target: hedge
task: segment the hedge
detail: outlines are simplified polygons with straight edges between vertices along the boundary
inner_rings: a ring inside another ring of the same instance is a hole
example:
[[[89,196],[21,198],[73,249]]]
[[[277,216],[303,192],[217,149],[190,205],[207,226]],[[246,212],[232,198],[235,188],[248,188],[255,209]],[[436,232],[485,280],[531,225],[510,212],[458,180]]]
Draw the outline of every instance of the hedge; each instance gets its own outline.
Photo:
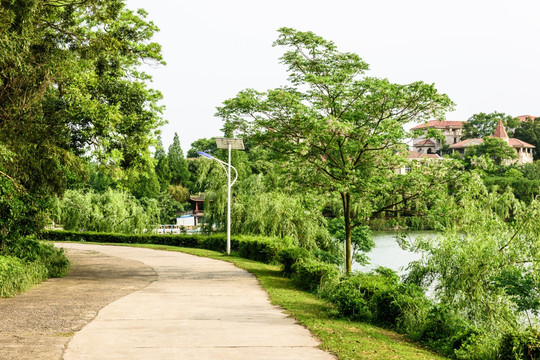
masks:
[[[156,235],[120,234],[89,232],[59,231],[54,231],[50,230],[42,232],[41,239],[52,241],[64,241],[85,242],[108,243],[149,244],[175,246],[180,247],[197,248],[225,252],[226,248],[226,234],[205,235],[193,234],[171,235]],[[286,245],[281,242],[277,239],[271,238],[248,236],[233,236],[231,239],[231,250],[238,253],[241,257],[266,263],[274,263],[278,261],[278,254]]]

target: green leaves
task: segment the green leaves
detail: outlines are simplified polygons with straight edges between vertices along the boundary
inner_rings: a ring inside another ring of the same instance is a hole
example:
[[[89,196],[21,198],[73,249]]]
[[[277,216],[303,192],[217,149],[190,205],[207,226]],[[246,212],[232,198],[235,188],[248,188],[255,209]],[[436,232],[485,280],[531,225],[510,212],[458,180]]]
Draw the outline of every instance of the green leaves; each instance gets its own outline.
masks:
[[[464,132],[462,139],[475,138],[484,138],[493,135],[499,120],[502,120],[505,126],[517,125],[513,117],[504,113],[494,112],[488,114],[484,113],[480,113],[472,115],[465,123],[463,128]]]
[[[161,109],[157,104],[161,97],[159,92],[148,89],[145,82],[150,78],[136,68],[144,61],[162,62],[159,45],[149,41],[157,29],[153,23],[145,21],[145,12],[135,13],[126,9],[123,0],[98,0],[90,3],[67,3],[62,6],[45,2],[19,2],[3,3],[0,12],[2,28],[0,58],[0,140],[17,155],[6,166],[31,191],[48,191],[61,192],[63,185],[63,168],[69,168],[76,162],[68,155],[95,155],[100,161],[125,168],[137,165],[139,155],[148,152],[155,130],[162,122],[160,117]]]
[[[302,32],[287,28],[282,28],[274,46],[281,46],[287,49],[280,61],[288,67],[291,85],[263,92],[252,90],[241,91],[235,98],[225,101],[216,114],[224,119],[226,131],[249,137],[257,144],[271,149],[288,169],[291,181],[326,192],[336,192],[342,194],[347,243],[350,249],[351,211],[351,194],[358,195],[356,199],[369,209],[374,209],[370,201],[379,181],[392,175],[397,163],[395,154],[405,150],[403,143],[407,136],[402,126],[411,121],[420,121],[441,115],[453,105],[446,95],[438,94],[433,85],[417,82],[406,85],[394,84],[385,79],[372,78],[364,75],[369,66],[356,54],[339,52],[334,44],[310,32]],[[365,222],[368,215],[366,210],[364,217],[356,220]]]
[[[515,150],[504,140],[499,138],[486,137],[483,140],[482,144],[471,146],[465,151],[465,160],[472,164],[474,164],[476,158],[484,156],[492,160],[497,165],[503,164],[505,160],[510,160],[517,159],[518,157]]]
[[[511,192],[500,194],[488,192],[478,179],[469,179],[456,194],[456,208],[446,213],[454,225],[447,228],[443,235],[434,240],[426,239],[417,239],[416,247],[423,251],[423,258],[410,266],[409,281],[426,286],[433,285],[435,300],[453,310],[454,313],[487,333],[498,334],[521,327],[520,318],[538,311],[538,307],[540,243],[538,218],[540,206],[537,199],[527,207],[515,199]]]

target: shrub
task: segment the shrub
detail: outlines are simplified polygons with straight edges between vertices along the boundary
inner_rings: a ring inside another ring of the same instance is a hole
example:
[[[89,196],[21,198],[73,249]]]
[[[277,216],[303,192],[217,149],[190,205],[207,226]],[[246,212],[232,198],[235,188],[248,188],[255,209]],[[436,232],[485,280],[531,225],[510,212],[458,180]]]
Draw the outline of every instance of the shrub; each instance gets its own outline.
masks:
[[[434,305],[428,313],[420,333],[419,340],[425,343],[429,346],[440,351],[444,354],[449,355],[454,355],[455,351],[459,349],[465,344],[473,345],[470,340],[479,333],[462,319],[450,311],[447,307],[439,305]]]
[[[333,292],[330,296],[341,315],[360,321],[376,320],[378,316],[385,323],[383,312],[388,311],[393,307],[391,298],[397,294],[391,295],[397,285],[399,278],[393,271],[385,268],[380,268],[371,273],[355,273],[344,278],[335,288]],[[381,306],[381,311],[377,310],[377,306]],[[385,303],[389,300],[390,304]],[[392,313],[396,312],[393,308]]]
[[[503,335],[497,354],[499,359],[518,360],[525,359],[529,360],[540,359],[540,330],[528,328],[527,330],[519,332],[510,332]]]
[[[370,273],[357,273],[343,277],[340,281],[324,288],[323,295],[333,302],[342,316],[361,321],[371,321],[382,325],[394,327],[408,333],[411,330],[417,330],[418,326],[422,324],[431,304],[424,294],[421,288],[415,285],[401,283],[398,275],[391,269],[380,267]]]
[[[308,257],[306,258],[301,258],[292,265],[292,279],[302,288],[309,291],[316,291],[323,281],[331,279],[338,276],[338,270],[336,266],[331,264],[325,263]]]
[[[47,270],[44,265],[38,262],[27,263],[13,256],[0,256],[0,297],[10,297],[27,289],[33,284],[38,283],[47,278]]]
[[[283,246],[274,239],[270,238],[254,237],[241,237],[237,240],[237,244],[236,246],[239,256],[249,259],[266,263],[271,263],[278,262],[279,254],[283,247]]]
[[[421,331],[420,330],[423,325],[432,305],[431,301],[427,299],[422,288],[413,284],[399,284],[400,289],[394,299],[395,302],[399,308],[399,315],[395,320],[395,326],[398,331],[408,334],[413,339],[418,339]]]
[[[362,280],[360,276],[356,275],[352,275],[341,281],[330,295],[331,300],[336,306],[341,316],[349,317],[354,320],[360,320],[365,321],[371,319],[372,315],[368,302],[360,289],[361,288]]]
[[[128,243],[151,244],[196,248],[200,248],[223,252],[226,250],[226,234],[205,235],[191,234],[174,235],[138,234],[118,234],[87,232],[57,231],[45,231],[42,235],[43,239],[54,241],[76,241],[104,243]],[[279,251],[286,245],[281,243],[286,240],[262,237],[235,236],[231,238],[231,250],[238,252],[239,256],[249,259],[268,263],[277,262]]]
[[[65,256],[63,249],[57,249],[51,244],[40,242],[33,236],[28,236],[12,243],[6,249],[4,253],[22,260],[27,263],[40,263],[46,268],[48,277],[60,277],[66,275],[69,269],[69,261]]]
[[[283,274],[289,278],[293,273],[293,266],[299,259],[306,258],[310,257],[311,255],[309,251],[303,248],[295,247],[290,247],[281,250],[278,255],[278,260],[282,267]]]

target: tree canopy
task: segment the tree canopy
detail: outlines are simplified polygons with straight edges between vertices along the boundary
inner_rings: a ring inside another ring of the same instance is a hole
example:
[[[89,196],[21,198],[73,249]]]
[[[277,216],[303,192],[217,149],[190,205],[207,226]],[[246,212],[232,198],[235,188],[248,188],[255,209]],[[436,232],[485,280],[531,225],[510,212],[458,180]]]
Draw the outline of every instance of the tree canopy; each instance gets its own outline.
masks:
[[[327,192],[339,193],[342,200],[347,245],[346,263],[347,271],[351,270],[351,230],[360,225],[370,216],[373,205],[370,200],[387,178],[391,177],[400,160],[395,154],[407,150],[402,144],[408,135],[402,126],[411,121],[424,121],[431,118],[440,118],[453,104],[446,95],[438,93],[433,85],[417,82],[406,85],[394,84],[388,80],[365,76],[368,66],[357,54],[338,51],[334,43],[310,32],[303,32],[288,28],[282,28],[274,44],[288,49],[280,59],[288,67],[290,85],[262,92],[251,89],[243,90],[234,98],[225,101],[223,106],[218,109],[217,115],[225,119],[225,132],[240,133],[250,137],[256,143],[272,149],[290,170],[289,176],[296,182]],[[358,221],[352,221],[353,205],[359,210]]]
[[[534,154],[534,159],[536,160],[540,159],[540,118],[535,118],[537,119],[520,122],[516,129],[515,128],[514,136],[519,139],[536,146]]]
[[[493,160],[496,165],[501,165],[506,160],[510,160],[517,159],[518,157],[515,150],[504,140],[499,138],[486,137],[481,144],[468,147],[465,153],[465,160],[471,163],[471,159],[475,157],[485,156]]]
[[[464,123],[462,139],[475,138],[482,138],[493,135],[499,120],[502,120],[504,125],[511,128],[515,128],[519,122],[518,120],[509,115],[495,111],[489,114],[483,113],[474,114]]]
[[[196,158],[199,156],[197,152],[200,151],[205,152],[212,155],[217,151],[217,146],[216,141],[213,137],[209,139],[203,138],[197,140],[192,143],[190,148],[187,153],[187,158]]]
[[[86,162],[82,159],[91,157],[116,172],[131,168],[130,173],[122,176],[146,184],[149,192],[155,187],[154,179],[145,177],[143,170],[150,167],[149,145],[153,143],[157,129],[163,122],[161,116],[160,93],[147,87],[150,77],[138,69],[143,62],[163,63],[160,45],[150,40],[158,28],[146,19],[146,13],[142,10],[135,12],[127,9],[123,0],[70,1],[1,1],[0,3],[0,152],[6,156],[0,156],[0,183],[11,183],[0,187],[0,197],[14,201],[18,198],[24,206],[17,208],[12,206],[5,220],[9,226],[0,226],[1,237],[19,237],[17,229],[36,222],[42,200],[54,194],[62,194],[70,179],[83,172]]]
[[[140,154],[147,152],[156,128],[163,123],[160,116],[161,110],[157,103],[162,95],[146,87],[149,77],[137,69],[143,61],[163,63],[159,45],[150,41],[157,28],[153,23],[145,21],[146,13],[140,10],[136,13],[125,8],[123,0],[98,0],[90,2],[67,1],[2,1],[0,11],[0,142],[15,154],[5,165],[7,173],[31,191],[61,192],[65,183],[64,170],[77,164],[76,156],[92,154],[109,165],[128,168],[140,161]]]
[[[176,132],[173,139],[173,143],[169,146],[168,153],[168,159],[169,167],[171,175],[171,183],[175,185],[182,185],[186,186],[189,178],[188,166],[181,147],[179,138]]]

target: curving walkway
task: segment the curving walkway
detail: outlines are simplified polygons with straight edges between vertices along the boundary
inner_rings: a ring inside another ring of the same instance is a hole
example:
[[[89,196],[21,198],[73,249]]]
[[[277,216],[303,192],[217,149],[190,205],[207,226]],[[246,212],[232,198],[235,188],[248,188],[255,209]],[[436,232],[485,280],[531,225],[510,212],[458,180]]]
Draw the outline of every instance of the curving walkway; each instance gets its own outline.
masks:
[[[132,293],[104,307],[95,319],[75,335],[68,345],[63,360],[106,359],[236,359],[270,359],[274,360],[297,359],[329,360],[335,358],[317,347],[318,343],[308,331],[271,304],[254,276],[225,262],[179,253],[139,248],[63,243],[56,246],[73,249],[97,251],[106,255],[140,261],[154,269],[158,276],[157,280],[145,288]]]

